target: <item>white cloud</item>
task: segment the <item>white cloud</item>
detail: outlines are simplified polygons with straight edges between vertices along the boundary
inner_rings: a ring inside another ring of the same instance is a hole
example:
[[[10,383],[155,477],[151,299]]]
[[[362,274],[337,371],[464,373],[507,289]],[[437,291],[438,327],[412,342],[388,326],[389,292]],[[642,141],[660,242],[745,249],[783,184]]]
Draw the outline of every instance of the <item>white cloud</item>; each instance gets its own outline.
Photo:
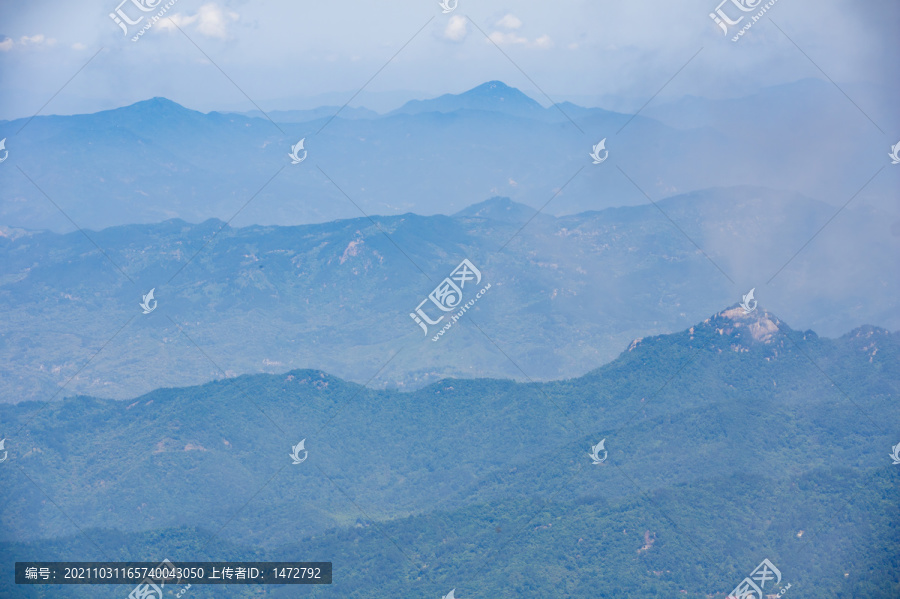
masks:
[[[202,5],[198,12],[199,22],[197,26],[197,31],[205,36],[223,39],[228,38],[227,26],[229,22],[236,21],[239,17],[236,13],[232,12],[224,13],[220,7],[213,3]]]
[[[499,46],[517,44],[527,44],[528,41],[526,37],[519,36],[512,32],[508,33],[496,31],[490,34],[489,39]]]
[[[75,50],[82,50],[88,47],[84,44],[79,42],[75,42],[77,43],[72,44],[71,48]]]
[[[55,45],[57,40],[53,38],[47,38],[42,34],[38,34],[31,36],[22,36],[19,41],[19,45],[25,46],[30,45],[40,46],[41,45],[51,46]]]
[[[174,13],[162,19],[155,24],[154,28],[157,28],[161,31],[174,31],[178,28],[184,28],[193,23],[197,20],[197,15],[191,16],[182,15],[181,13]]]
[[[39,47],[53,47],[57,42],[57,40],[53,38],[48,38],[43,34],[36,34],[32,36],[21,36],[18,42],[16,42],[11,38],[4,38],[2,42],[0,42],[0,51],[8,51],[16,47],[32,46]]]
[[[206,37],[224,40],[229,38],[228,23],[235,22],[240,18],[238,14],[232,11],[226,13],[217,3],[208,3],[201,6],[195,15],[187,15],[176,13],[166,18],[160,20],[157,24],[161,30],[174,30],[176,26],[183,29],[191,25],[196,24],[194,31]]]
[[[522,25],[522,21],[515,16],[510,13],[506,15],[499,20],[497,24],[498,27],[509,30],[515,30],[519,29]]]
[[[538,38],[533,42],[533,46],[539,48],[551,48],[554,44],[551,38],[546,33]]]
[[[550,37],[545,34],[532,41],[525,37],[512,32],[506,32],[494,31],[489,36],[490,40],[499,46],[508,45],[521,45],[534,48],[546,49],[554,47],[554,43]]]
[[[465,17],[457,15],[450,18],[444,32],[444,38],[451,41],[461,41],[467,34],[467,21]]]
[[[489,39],[499,46],[508,45],[521,45],[544,49],[553,47],[554,43],[549,36],[545,34],[532,41],[516,32],[523,26],[522,20],[510,13],[508,13],[496,22],[496,28],[504,31],[495,30],[489,35]]]

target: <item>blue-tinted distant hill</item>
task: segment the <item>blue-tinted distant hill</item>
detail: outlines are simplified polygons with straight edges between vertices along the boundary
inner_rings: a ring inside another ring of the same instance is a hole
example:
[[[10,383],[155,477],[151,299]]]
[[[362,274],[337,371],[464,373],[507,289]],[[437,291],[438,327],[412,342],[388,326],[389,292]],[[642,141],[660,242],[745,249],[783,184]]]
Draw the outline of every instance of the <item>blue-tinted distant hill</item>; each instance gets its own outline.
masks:
[[[710,189],[642,206],[613,208],[557,218],[499,196],[449,215],[376,216],[300,226],[235,227],[214,219],[195,224],[179,220],[64,234],[0,228],[0,306],[5,325],[0,336],[0,397],[9,402],[80,393],[124,399],[158,387],[197,384],[228,374],[276,372],[291,368],[318,368],[351,380],[389,387],[416,388],[443,376],[551,379],[578,376],[613,359],[636,338],[679,330],[755,288],[757,301],[799,324],[833,336],[866,323],[900,330],[895,299],[900,293],[900,280],[895,276],[900,237],[892,235],[891,220],[878,212],[849,206],[836,217],[834,208],[803,196],[761,188]],[[425,335],[409,314],[466,257],[492,286],[467,317],[437,342]],[[144,316],[138,303],[152,287],[160,307]]]
[[[412,100],[387,114],[417,114],[430,112],[449,113],[459,111],[493,112],[535,120],[562,121],[570,119],[585,119],[592,116],[612,116],[616,114],[599,108],[586,108],[567,102],[561,102],[554,106],[545,107],[516,88],[510,87],[500,81],[489,81],[461,94],[445,94],[436,98],[425,100]]]
[[[497,112],[528,118],[544,118],[545,109],[537,102],[517,89],[508,86],[500,81],[489,81],[461,94],[445,94],[436,98],[427,100],[412,100],[388,114],[416,114],[426,112],[439,112],[446,113],[461,110],[467,110]]]
[[[718,186],[757,185],[792,190],[838,207],[846,203],[875,171],[889,162],[882,134],[845,111],[846,99],[822,92],[816,99],[802,83],[771,90],[742,101],[694,104],[690,101],[656,108],[661,120],[652,119],[653,103],[637,116],[563,103],[545,108],[521,92],[500,82],[489,82],[465,92],[407,104],[389,114],[378,115],[361,108],[345,108],[335,119],[336,106],[271,114],[278,126],[259,115],[199,113],[160,97],[89,115],[43,116],[0,123],[0,138],[5,137],[9,156],[0,169],[0,225],[67,232],[77,225],[94,228],[179,218],[192,222],[235,218],[232,224],[304,224],[371,214],[450,214],[497,194],[555,215],[629,205]],[[890,170],[869,184],[860,200],[890,212]],[[594,166],[588,152],[604,138],[610,159]],[[294,166],[287,153],[302,138],[309,156]],[[798,159],[813,166],[799,170]]]

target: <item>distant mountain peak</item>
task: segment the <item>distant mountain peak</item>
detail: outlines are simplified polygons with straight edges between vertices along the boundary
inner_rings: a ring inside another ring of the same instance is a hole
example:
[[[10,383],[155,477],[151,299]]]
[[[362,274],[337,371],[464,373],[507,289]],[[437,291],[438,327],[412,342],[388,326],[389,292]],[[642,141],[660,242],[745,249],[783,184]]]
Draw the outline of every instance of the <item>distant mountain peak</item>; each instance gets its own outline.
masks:
[[[464,93],[471,93],[475,92],[480,93],[493,93],[516,92],[521,93],[518,89],[510,86],[499,80],[492,80],[479,85]]]
[[[540,104],[517,88],[509,86],[501,81],[494,80],[482,84],[458,95],[459,98],[483,98],[498,102],[504,102],[517,103],[530,108],[544,110]]]
[[[527,205],[516,202],[505,196],[495,196],[467,207],[453,215],[459,217],[470,217],[483,218],[505,222],[524,222],[535,214],[535,209]]]
[[[763,343],[771,343],[778,332],[782,323],[777,317],[762,309],[755,309],[748,313],[738,304],[717,314],[714,319],[720,323],[724,322],[731,325],[718,329],[722,335],[745,329],[753,340]]]
[[[501,81],[494,80],[486,82],[459,94],[445,94],[429,100],[411,100],[392,113],[415,114],[427,112],[436,112],[447,113],[465,109],[472,110],[503,112],[517,116],[537,116],[546,110],[536,101],[518,89],[507,85]]]
[[[165,97],[161,96],[155,96],[142,102],[173,105],[177,103]]]
[[[634,339],[625,352],[631,352],[650,343],[664,342],[682,335],[689,341],[693,341],[697,337],[711,340],[714,346],[733,351],[746,351],[752,346],[758,344],[769,345],[779,342],[779,337],[791,330],[786,324],[773,314],[759,307],[748,313],[738,304],[734,304],[680,333],[659,335],[649,338]],[[807,334],[814,334],[810,330]]]
[[[135,115],[155,118],[166,117],[174,115],[191,117],[202,117],[203,113],[187,108],[167,98],[157,96],[149,99],[139,101],[129,105],[101,112],[96,114],[105,114],[114,115],[118,117],[125,115],[131,116]]]
[[[171,108],[186,110],[185,107],[167,98],[159,96],[156,96],[149,99],[136,102],[128,106],[130,107],[137,108],[160,108],[173,109]]]

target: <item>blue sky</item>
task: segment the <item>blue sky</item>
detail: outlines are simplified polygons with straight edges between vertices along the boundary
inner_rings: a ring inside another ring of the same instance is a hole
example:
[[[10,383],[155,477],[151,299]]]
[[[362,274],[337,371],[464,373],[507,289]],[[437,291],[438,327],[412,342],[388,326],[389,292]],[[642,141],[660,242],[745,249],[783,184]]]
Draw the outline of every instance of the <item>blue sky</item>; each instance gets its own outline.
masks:
[[[125,105],[154,96],[165,96],[197,110],[249,110],[254,107],[237,87],[266,110],[310,107],[319,104],[342,104],[400,51],[354,102],[386,111],[406,99],[462,91],[497,78],[547,103],[537,86],[553,99],[626,110],[643,104],[699,51],[697,55],[655,101],[686,95],[732,97],[750,94],[762,87],[813,77],[834,79],[877,121],[889,121],[897,98],[899,4],[889,0],[871,2],[779,0],[739,43],[731,42],[709,17],[718,0],[650,1],[627,2],[564,0],[552,3],[460,0],[454,12],[443,14],[437,0],[395,0],[383,2],[291,0],[277,1],[180,0],[137,42],[131,42],[109,16],[120,0],[85,0],[78,2],[39,1],[0,7],[0,119],[34,115],[98,50],[97,56],[48,104],[41,114],[88,112]],[[128,0],[121,10],[141,15]],[[168,16],[184,30],[193,43],[174,27]]]

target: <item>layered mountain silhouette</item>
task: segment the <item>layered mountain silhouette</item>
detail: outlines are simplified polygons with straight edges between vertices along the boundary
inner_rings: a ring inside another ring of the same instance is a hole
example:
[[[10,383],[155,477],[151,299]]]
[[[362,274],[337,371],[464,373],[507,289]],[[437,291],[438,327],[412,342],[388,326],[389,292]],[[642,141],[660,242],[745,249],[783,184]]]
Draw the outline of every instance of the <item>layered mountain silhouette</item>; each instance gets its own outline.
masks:
[[[519,90],[509,86],[500,81],[489,81],[461,94],[445,94],[436,98],[427,100],[412,100],[388,114],[415,114],[429,112],[449,113],[461,110],[500,112],[505,114],[527,118],[543,118],[547,110],[540,104]]]
[[[847,102],[825,83],[801,82],[764,91],[754,97],[729,101],[688,98],[674,104],[652,105],[637,114],[625,114],[563,102],[546,107],[520,91],[494,80],[459,94],[448,94],[429,100],[412,100],[383,116],[359,107],[326,106],[311,110],[244,114],[200,113],[160,97],[93,114],[0,121],[0,138],[6,137],[9,157],[0,171],[0,225],[33,229],[72,230],[73,224],[92,229],[177,218],[197,223],[213,217],[236,224],[306,224],[369,214],[450,214],[497,194],[555,215],[629,205],[718,186],[763,185],[777,189],[800,190],[836,207],[843,205],[885,159],[884,136],[852,115],[835,121]],[[888,209],[891,191],[878,183],[867,188],[865,202]],[[798,154],[819,166],[820,177],[798,181],[795,164]],[[302,138],[310,155],[303,165],[291,165],[287,153]],[[593,165],[588,153],[603,138],[611,157],[601,165]],[[750,129],[759,134],[748,140],[743,131]]]
[[[123,399],[161,387],[182,386],[238,374],[316,368],[374,386],[416,388],[446,376],[551,379],[578,376],[613,359],[635,338],[679,330],[755,288],[757,300],[803,326],[834,336],[865,323],[900,329],[892,299],[900,291],[896,277],[889,277],[900,240],[890,235],[889,220],[876,213],[847,209],[797,255],[797,251],[834,215],[831,207],[804,197],[756,187],[707,190],[646,206],[617,208],[557,218],[501,197],[478,203],[452,216],[380,216],[293,227],[233,227],[214,219],[196,225],[179,220],[66,234],[3,229],[0,252],[7,273],[0,285],[7,327],[1,347],[3,400],[19,401],[80,393]],[[454,328],[434,343],[409,315],[464,258],[476,265],[492,288]],[[156,310],[146,316],[139,305],[147,291],[155,289]]]

